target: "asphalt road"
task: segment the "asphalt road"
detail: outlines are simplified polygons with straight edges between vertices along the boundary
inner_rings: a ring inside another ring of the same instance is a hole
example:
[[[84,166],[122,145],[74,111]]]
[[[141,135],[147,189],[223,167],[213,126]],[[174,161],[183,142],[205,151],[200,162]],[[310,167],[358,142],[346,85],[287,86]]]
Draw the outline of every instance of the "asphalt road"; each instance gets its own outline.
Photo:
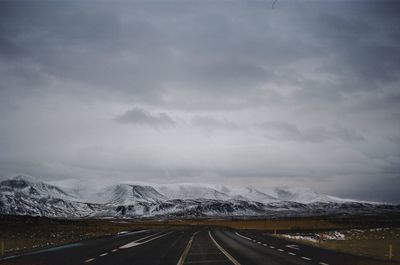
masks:
[[[386,262],[340,253],[303,245],[280,239],[261,232],[249,231],[217,230],[142,230],[105,238],[95,239],[73,244],[7,257],[0,260],[0,264],[31,265],[75,265],[79,264],[98,265],[108,264],[113,265],[188,265],[192,264],[209,265],[219,265],[238,264],[271,265],[359,265],[397,264],[399,263]]]

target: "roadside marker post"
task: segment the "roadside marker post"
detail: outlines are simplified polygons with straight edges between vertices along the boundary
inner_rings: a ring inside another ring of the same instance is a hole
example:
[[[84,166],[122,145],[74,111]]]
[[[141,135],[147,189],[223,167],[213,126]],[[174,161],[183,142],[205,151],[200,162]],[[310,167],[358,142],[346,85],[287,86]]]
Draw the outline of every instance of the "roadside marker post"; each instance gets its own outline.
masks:
[[[4,241],[2,238],[0,241],[0,256],[3,256],[4,254]]]

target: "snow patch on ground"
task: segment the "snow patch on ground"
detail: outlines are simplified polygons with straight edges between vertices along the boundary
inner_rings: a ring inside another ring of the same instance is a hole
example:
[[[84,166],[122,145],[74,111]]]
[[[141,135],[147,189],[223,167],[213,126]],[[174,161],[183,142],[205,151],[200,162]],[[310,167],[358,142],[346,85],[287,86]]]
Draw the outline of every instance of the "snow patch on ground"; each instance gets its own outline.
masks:
[[[339,231],[327,231],[329,232],[309,233],[305,233],[285,234],[281,234],[280,236],[290,240],[299,241],[306,241],[314,243],[316,243],[320,241],[333,240],[344,240],[346,239],[345,234]]]
[[[290,240],[300,241],[304,241],[317,242],[318,240],[314,238],[309,236],[295,235],[290,235],[282,234],[284,235],[280,235],[283,237]]]

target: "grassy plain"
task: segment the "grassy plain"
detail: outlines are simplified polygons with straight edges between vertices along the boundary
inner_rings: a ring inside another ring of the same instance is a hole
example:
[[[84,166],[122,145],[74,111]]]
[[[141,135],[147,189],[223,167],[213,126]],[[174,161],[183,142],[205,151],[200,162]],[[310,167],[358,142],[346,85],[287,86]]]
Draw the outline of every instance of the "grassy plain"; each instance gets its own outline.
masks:
[[[0,238],[4,243],[6,254],[18,251],[57,245],[103,236],[114,235],[122,231],[129,231],[138,229],[159,228],[189,229],[210,228],[254,229],[277,234],[285,233],[312,232],[335,230],[362,229],[370,229],[382,227],[391,228],[400,227],[400,214],[387,214],[376,216],[336,216],[271,219],[267,218],[263,219],[258,218],[250,219],[237,218],[221,219],[216,218],[206,219],[131,219],[116,220],[106,219],[82,219],[76,220],[54,219],[39,217],[17,216],[0,216]],[[327,242],[321,246],[340,250],[350,248],[353,244],[359,245],[359,249],[367,249],[361,253],[369,252],[368,244],[374,244],[374,241],[369,242],[353,241],[349,240],[345,242]],[[392,244],[399,246],[398,236]],[[386,247],[389,242],[384,242],[382,248]],[[397,257],[398,249],[395,249],[395,256]]]

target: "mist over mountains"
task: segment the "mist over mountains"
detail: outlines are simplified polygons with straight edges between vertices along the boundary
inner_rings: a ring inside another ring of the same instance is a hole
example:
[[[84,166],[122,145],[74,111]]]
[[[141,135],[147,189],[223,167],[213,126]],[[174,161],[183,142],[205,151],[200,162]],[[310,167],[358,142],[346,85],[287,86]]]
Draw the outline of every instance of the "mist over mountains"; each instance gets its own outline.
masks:
[[[258,216],[285,216],[324,215],[336,213],[348,214],[363,213],[375,213],[400,210],[400,207],[396,205],[350,200],[318,193],[306,188],[282,188],[258,189],[245,187],[241,188],[233,188],[221,185],[191,184],[154,184],[150,185],[121,183],[98,189],[79,189],[63,188],[37,181],[30,177],[18,176],[0,182],[0,213],[10,215],[25,215],[70,218],[119,218],[142,217],[178,217],[182,218],[205,217],[218,217],[241,216],[245,217]]]

